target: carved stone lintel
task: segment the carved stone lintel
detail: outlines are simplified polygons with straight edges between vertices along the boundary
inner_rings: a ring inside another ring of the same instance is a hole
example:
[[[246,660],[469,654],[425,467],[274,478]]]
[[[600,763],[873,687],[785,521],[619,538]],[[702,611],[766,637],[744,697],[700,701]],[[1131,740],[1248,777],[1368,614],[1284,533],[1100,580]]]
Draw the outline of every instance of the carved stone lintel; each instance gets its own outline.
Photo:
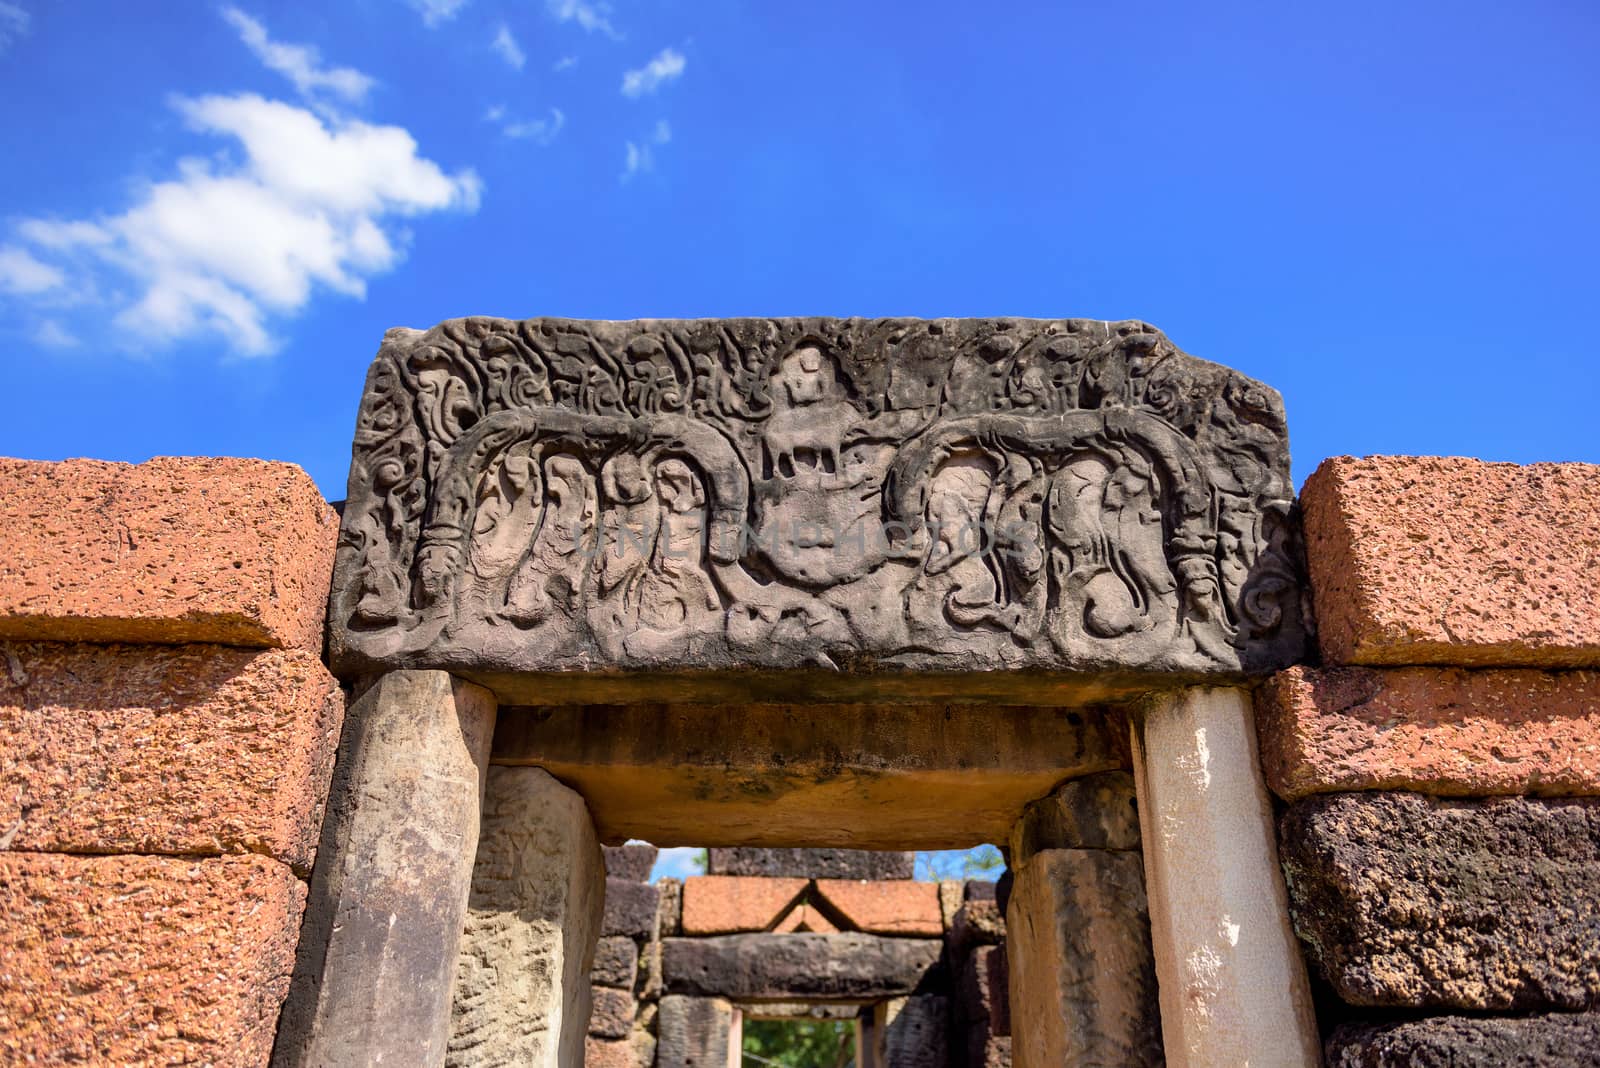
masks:
[[[761,319],[606,322],[469,319],[389,333],[370,372],[359,417],[330,614],[333,659],[339,672],[420,666],[491,672],[819,667],[825,670],[975,671],[1025,669],[1223,674],[1269,670],[1294,661],[1304,645],[1299,551],[1281,400],[1270,388],[1182,353],[1147,323],[1064,320]]]

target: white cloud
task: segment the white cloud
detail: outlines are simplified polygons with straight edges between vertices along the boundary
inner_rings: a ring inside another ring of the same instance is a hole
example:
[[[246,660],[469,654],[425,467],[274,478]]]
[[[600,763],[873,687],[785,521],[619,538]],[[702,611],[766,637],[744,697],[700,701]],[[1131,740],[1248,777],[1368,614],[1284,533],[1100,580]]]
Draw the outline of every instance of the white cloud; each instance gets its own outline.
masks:
[[[30,22],[30,14],[18,4],[4,0],[0,0],[0,52],[4,52],[11,42],[27,32]]]
[[[59,269],[41,261],[25,249],[11,245],[0,247],[0,290],[17,295],[35,295],[63,287],[66,281],[65,274]]]
[[[515,69],[520,70],[525,66],[526,58],[523,51],[506,24],[501,23],[492,42],[492,47],[505,61],[508,65]]]
[[[577,56],[569,55],[563,57],[552,66],[552,72],[559,73],[572,69],[578,65],[579,61]]]
[[[453,19],[469,0],[408,0],[409,4],[422,15],[425,26],[433,28],[448,20]]]
[[[565,125],[565,114],[559,109],[551,106],[548,117],[537,119],[519,119],[511,115],[504,105],[494,105],[485,112],[484,121],[498,125],[503,135],[512,139],[531,140],[540,145],[548,145]]]
[[[180,100],[175,105],[196,132],[237,140],[244,159],[182,159],[176,177],[146,185],[125,213],[88,220],[26,220],[16,230],[37,249],[50,251],[76,273],[67,283],[78,292],[135,290],[111,308],[115,325],[154,343],[220,334],[241,354],[262,355],[276,348],[269,320],[299,312],[320,288],[362,298],[367,279],[400,263],[406,236],[396,220],[442,210],[476,211],[482,186],[470,170],[450,175],[417,153],[417,144],[406,129],[319,116],[309,110],[247,94]]]
[[[32,335],[35,342],[45,347],[58,349],[73,348],[80,344],[79,339],[64,328],[55,319],[47,319],[40,322],[35,328]]]
[[[221,9],[221,14],[234,28],[243,42],[265,66],[287,78],[302,96],[312,98],[324,90],[348,102],[360,102],[374,85],[374,79],[356,70],[347,67],[323,68],[318,50],[312,46],[287,44],[272,40],[262,23],[235,7],[228,6]]]
[[[550,15],[558,21],[574,22],[587,32],[601,32],[613,38],[620,37],[610,21],[611,9],[608,3],[585,0],[547,0],[547,9]]]
[[[621,89],[623,95],[634,98],[657,91],[661,86],[681,76],[686,66],[686,58],[673,48],[669,47],[662,50],[642,68],[628,71],[624,74]]]
[[[621,177],[625,182],[636,174],[653,170],[655,163],[654,146],[664,145],[670,142],[672,136],[670,127],[666,120],[658,120],[649,139],[638,142],[630,141],[625,143],[625,158],[624,171]]]

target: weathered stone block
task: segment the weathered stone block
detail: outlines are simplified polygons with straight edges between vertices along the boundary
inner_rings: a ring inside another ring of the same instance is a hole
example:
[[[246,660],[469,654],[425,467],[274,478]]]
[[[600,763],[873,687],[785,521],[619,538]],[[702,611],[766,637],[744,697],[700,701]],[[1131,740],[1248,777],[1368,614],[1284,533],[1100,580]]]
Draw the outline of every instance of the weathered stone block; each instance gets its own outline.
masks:
[[[1029,704],[757,704],[659,703],[648,704],[502,707],[496,733],[494,763],[541,766],[588,797],[603,841],[633,837],[681,844],[687,827],[703,842],[756,845],[797,841],[925,849],[966,848],[978,841],[1005,842],[1023,805],[1050,792],[1063,780],[1125,765],[1124,722],[1111,712]],[[842,878],[911,878],[911,855],[845,849],[730,853],[712,848],[709,874]]]
[[[962,901],[997,901],[997,881],[985,879],[967,879],[962,884]]]
[[[914,993],[932,968],[938,965],[944,944],[938,940],[852,934],[752,934],[697,938],[675,938],[662,940],[665,982],[670,993],[770,1000],[820,998],[865,1000]]]
[[[647,883],[660,851],[656,847],[646,844],[630,843],[620,846],[603,846],[607,877]]]
[[[1600,545],[1600,467],[1583,464],[1513,464],[1440,457],[1342,457],[1326,460],[1306,482],[1302,497],[1320,643],[1325,660],[1332,664],[1493,666],[1551,668],[1600,666],[1600,570],[1592,566]]]
[[[1345,1024],[1335,1030],[1327,1045],[1327,1068],[1490,1068],[1591,1068],[1600,1062],[1600,1013],[1555,1014],[1510,1018],[1445,1016],[1385,1024]]]
[[[636,1003],[631,992],[603,986],[596,986],[591,989],[592,1007],[588,1020],[588,1034],[600,1038],[619,1039],[627,1037],[632,1029],[635,1015]]]
[[[881,1064],[888,1068],[944,1068],[950,1061],[948,1047],[949,1017],[948,998],[936,995],[918,995],[892,999],[877,1006],[876,1019],[881,1035]]]
[[[658,918],[658,932],[661,937],[682,934],[682,906],[683,884],[682,880],[671,878],[662,878],[655,883],[659,895]]]
[[[943,933],[937,883],[904,880],[883,882],[851,880],[817,879],[814,884],[817,907],[825,911],[831,908],[846,924],[843,929],[853,929],[869,933],[938,937]]]
[[[804,895],[810,884],[807,879],[709,875],[690,877],[684,880],[682,891],[682,933],[690,935],[722,934],[768,930]]]
[[[599,322],[471,318],[389,333],[371,369],[361,406],[330,615],[332,656],[341,674],[397,665],[503,673],[573,671],[598,665],[644,670],[743,668],[1011,673],[1016,668],[1222,673],[1282,667],[1297,660],[1305,636],[1282,399],[1265,386],[1184,353],[1144,322],[1005,319],[880,320],[788,319]]]
[[[1071,1064],[1160,1065],[1163,1061],[1155,968],[1151,947],[1142,864],[1137,853],[1094,850],[1046,850],[1018,870],[1009,903],[1007,956],[1013,1054],[1021,1068]]]
[[[0,853],[0,1062],[19,1065],[205,1063],[254,1068],[265,1064],[272,1050],[278,1012],[289,983],[306,888],[286,865],[257,855],[196,860],[136,856],[101,857]]]
[[[592,1030],[589,974],[601,919],[604,871],[602,855],[582,798],[540,769],[493,767],[489,769],[470,897],[455,970],[451,1031],[445,1064],[470,1068],[490,1063],[576,1068],[583,1062],[585,1032]],[[596,988],[603,992],[593,1001],[603,1037],[625,1037],[634,1015],[632,993]]]
[[[730,1056],[733,1007],[727,1000],[711,997],[690,997],[670,995],[661,998],[657,1023],[656,1068],[726,1068],[735,1061]]]
[[[206,645],[143,646],[0,642],[0,847],[42,852],[206,855],[236,852],[264,853],[308,874],[313,860],[344,710],[344,695],[316,656],[302,651],[258,651]]]
[[[708,849],[707,872],[711,875],[810,879],[909,880],[914,877],[915,853],[908,851],[876,851],[833,848],[767,848],[735,847]]]
[[[655,1061],[655,1038],[646,1032],[635,1031],[627,1039],[617,1040],[589,1037],[586,1041],[582,1068],[651,1068]]]
[[[1138,815],[1132,776],[1120,770],[1088,776],[1065,783],[1049,796],[1028,804],[1011,833],[1010,846],[1012,867],[1022,867],[1036,853],[1043,850],[1069,848],[1136,850],[1140,847]]]
[[[591,974],[592,982],[599,985],[632,990],[636,981],[639,958],[638,944],[627,936],[607,936],[599,939],[596,946]]]
[[[602,934],[608,936],[622,935],[646,941],[655,936],[659,898],[658,889],[652,885],[607,877],[604,886],[604,918]]]
[[[982,1028],[975,1028],[968,1032],[968,1068],[1012,1068],[1012,1037],[987,1035]]]
[[[945,880],[938,883],[942,925],[947,933],[953,924],[956,913],[962,905],[964,898],[963,883],[952,880]]]
[[[948,939],[952,952],[959,957],[971,951],[974,946],[999,944],[1006,939],[1006,921],[997,901],[980,900],[965,901],[955,913],[948,935]]]
[[[1600,799],[1445,801],[1408,793],[1318,795],[1290,806],[1280,821],[1280,850],[1290,889],[1291,914],[1308,956],[1344,1000],[1359,1005],[1484,1010],[1580,1009],[1600,1005]]]
[[[961,998],[962,1013],[964,1020],[982,1022],[988,1035],[1009,1036],[1011,1032],[1009,1000],[1009,974],[1005,945],[975,947],[967,957],[961,969],[959,994]]]
[[[351,704],[336,766],[291,987],[273,1056],[276,1068],[307,1068],[376,1062],[442,1064],[452,1027],[452,983],[472,885],[495,704],[489,692],[440,672],[404,671],[384,675]]]
[[[1278,674],[1256,692],[1256,714],[1263,766],[1269,786],[1286,801],[1325,791],[1406,790],[1446,796],[1544,795],[1562,797],[1600,794],[1600,672],[1515,670],[1315,668],[1297,667]]]
[[[0,459],[0,638],[103,642],[213,643],[260,647],[288,647],[320,653],[338,519],[307,475],[294,465],[254,460],[160,457],[139,465],[82,460],[53,463]]]

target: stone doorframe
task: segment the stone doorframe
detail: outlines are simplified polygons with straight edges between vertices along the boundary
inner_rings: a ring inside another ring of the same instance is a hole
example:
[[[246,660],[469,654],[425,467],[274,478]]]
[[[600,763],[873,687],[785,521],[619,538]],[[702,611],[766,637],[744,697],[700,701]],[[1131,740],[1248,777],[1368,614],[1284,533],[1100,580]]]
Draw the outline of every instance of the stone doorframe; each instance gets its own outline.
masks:
[[[312,888],[310,919],[277,1050],[279,1064],[577,1063],[599,873],[597,841],[641,837],[659,844],[941,848],[1009,841],[1024,896],[1011,902],[1014,1011],[1028,1033],[1018,1065],[1150,1062],[1145,960],[1158,981],[1164,1060],[1172,1065],[1316,1064],[1318,1053],[1305,976],[1289,925],[1245,684],[1302,658],[1310,628],[1283,402],[1270,387],[1186,353],[1147,322],[1070,319],[835,319],[811,318],[625,321],[461,319],[386,335],[362,394],[329,607],[328,656],[338,677],[376,680],[355,705]],[[1130,772],[1141,833],[1097,817],[1087,776]],[[1023,827],[1032,804],[1057,810]]]
[[[494,694],[436,671],[401,671],[379,677],[352,705],[313,883],[299,959],[274,1058],[274,1065],[469,1064],[529,1062],[574,1068],[582,1064],[590,961],[598,934],[604,876],[591,811],[607,807],[602,793],[574,793],[538,769],[504,762],[534,743],[527,712],[514,712],[497,735]],[[1166,1064],[1319,1064],[1317,1034],[1302,960],[1291,932],[1246,690],[1196,687],[1159,693],[1125,710],[1139,825],[1138,845]],[[1019,872],[1007,918],[1017,1068],[1076,1063],[1141,1063],[1137,980],[1125,937],[1102,927],[1106,902],[1128,897],[1098,811],[1069,788],[1097,772],[1067,769],[1068,782],[1043,819],[1021,820],[1007,842]],[[772,825],[724,844],[819,845],[803,828]],[[491,979],[463,993],[460,967],[474,968]],[[489,938],[463,957],[463,931],[475,927]],[[462,1037],[463,996],[471,1001],[473,1035]],[[500,873],[485,883],[484,855]],[[506,975],[539,975],[514,985]]]

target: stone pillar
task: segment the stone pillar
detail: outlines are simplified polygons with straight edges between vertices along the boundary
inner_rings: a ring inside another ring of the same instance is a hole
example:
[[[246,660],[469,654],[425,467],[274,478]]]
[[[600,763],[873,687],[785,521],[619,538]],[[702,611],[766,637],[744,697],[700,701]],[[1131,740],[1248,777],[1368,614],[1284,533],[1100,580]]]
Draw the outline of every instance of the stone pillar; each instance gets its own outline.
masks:
[[[950,1028],[948,1002],[945,997],[930,995],[915,995],[878,1002],[873,1008],[873,1068],[946,1068],[950,1060],[948,1050]]]
[[[605,881],[602,854],[583,798],[537,767],[490,767],[467,916],[456,969],[452,1030],[446,1063],[453,1066],[515,1065],[530,1068],[582,1068],[591,1007],[590,972],[602,918]]]
[[[1320,1063],[1318,1036],[1303,960],[1290,924],[1283,878],[1276,853],[1272,814],[1259,766],[1249,693],[1239,688],[1196,688],[1160,696],[1133,720],[1132,741],[1166,1063],[1175,1068],[1251,1063],[1313,1068]]]
[[[738,1065],[740,1060],[740,1030],[736,1010],[729,1002],[720,998],[667,995],[659,1003],[656,1068],[727,1068]]]
[[[439,671],[400,671],[384,675],[354,703],[348,713],[288,1000],[272,1062],[281,1068],[338,1068],[380,1064],[442,1066],[450,1033],[452,982],[467,908],[496,704],[492,693]]]
[[[1067,783],[1049,797],[1028,805],[1010,837],[1013,882],[1006,913],[1012,1055],[1015,1068],[1055,1068],[1062,1065],[1158,1066],[1162,1060],[1155,973],[1139,848],[1140,838],[1132,780],[1125,772],[1108,772]]]

